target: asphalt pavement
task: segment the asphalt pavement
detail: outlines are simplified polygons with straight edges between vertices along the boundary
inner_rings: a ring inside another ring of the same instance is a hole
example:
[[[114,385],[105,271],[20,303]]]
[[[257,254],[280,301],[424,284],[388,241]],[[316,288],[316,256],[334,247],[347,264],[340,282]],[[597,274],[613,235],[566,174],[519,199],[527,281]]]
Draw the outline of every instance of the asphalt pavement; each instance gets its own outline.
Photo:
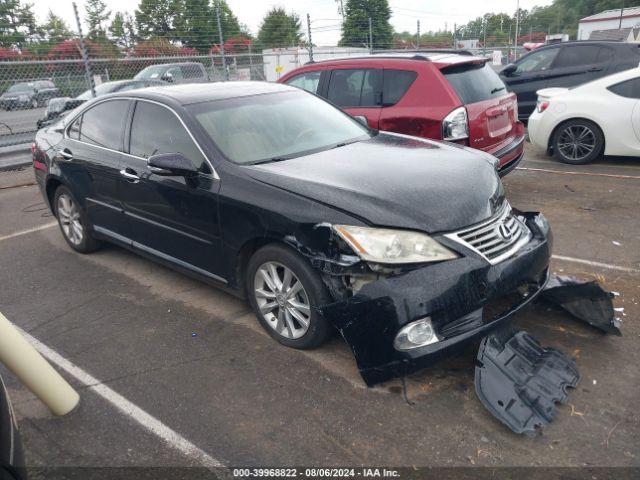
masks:
[[[262,330],[246,303],[113,245],[88,256],[70,251],[47,210],[29,170],[0,173],[0,312],[79,370],[98,380],[93,386],[82,381],[83,376],[62,372],[81,392],[81,407],[64,418],[55,418],[6,371],[2,372],[14,402],[30,466],[102,466],[201,465],[203,457],[192,453],[197,450],[228,466],[375,465],[414,466],[640,466],[640,323],[640,220],[636,212],[640,199],[640,159],[609,159],[584,167],[562,165],[528,148],[525,163],[503,180],[511,204],[519,209],[541,211],[549,218],[555,235],[553,271],[599,280],[606,289],[618,292],[616,307],[622,307],[623,338],[607,336],[540,304],[518,313],[513,325],[532,333],[544,345],[553,346],[575,357],[583,378],[553,422],[534,438],[516,436],[484,410],[474,392],[474,362],[478,345],[407,378],[407,404],[399,379],[368,389],[359,376],[351,352],[339,337],[316,351],[296,351],[277,344]],[[122,399],[140,410],[123,409]]]

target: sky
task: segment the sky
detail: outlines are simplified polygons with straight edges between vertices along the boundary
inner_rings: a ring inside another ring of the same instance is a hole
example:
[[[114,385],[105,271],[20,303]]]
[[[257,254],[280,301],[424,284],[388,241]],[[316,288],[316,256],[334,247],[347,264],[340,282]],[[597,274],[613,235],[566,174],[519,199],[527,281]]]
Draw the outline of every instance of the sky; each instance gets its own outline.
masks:
[[[392,11],[391,23],[396,30],[415,32],[419,19],[422,32],[447,28],[451,30],[454,24],[463,24],[488,12],[514,14],[518,0],[439,0],[389,0]],[[247,25],[252,33],[257,34],[262,19],[266,12],[275,6],[283,7],[288,11],[295,11],[303,20],[303,25],[306,31],[306,17],[307,13],[311,16],[313,42],[318,45],[336,45],[340,35],[339,0],[226,0],[241,23]],[[31,0],[39,20],[43,21],[49,9],[66,20],[70,27],[75,31],[75,22],[71,0]],[[137,5],[136,0],[104,0],[113,13],[120,11],[133,13]],[[520,8],[530,9],[534,6],[545,6],[551,4],[553,0],[520,0]],[[80,16],[84,17],[84,0],[77,0]]]

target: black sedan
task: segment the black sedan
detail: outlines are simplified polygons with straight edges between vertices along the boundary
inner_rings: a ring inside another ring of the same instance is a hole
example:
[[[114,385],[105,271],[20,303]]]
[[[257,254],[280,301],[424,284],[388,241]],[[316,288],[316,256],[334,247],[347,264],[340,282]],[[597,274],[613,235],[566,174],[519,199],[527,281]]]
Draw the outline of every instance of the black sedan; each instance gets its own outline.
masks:
[[[395,134],[372,131],[320,98],[292,87],[269,83],[238,82],[153,88],[94,99],[57,124],[37,133],[33,160],[38,183],[70,247],[81,253],[92,252],[105,240],[129,248],[193,276],[247,297],[264,329],[281,344],[296,348],[319,347],[337,329],[352,348],[364,379],[369,385],[423,366],[451,348],[491,330],[536,296],[546,281],[551,244],[548,224],[541,214],[514,211],[505,199],[494,157],[465,147]]]

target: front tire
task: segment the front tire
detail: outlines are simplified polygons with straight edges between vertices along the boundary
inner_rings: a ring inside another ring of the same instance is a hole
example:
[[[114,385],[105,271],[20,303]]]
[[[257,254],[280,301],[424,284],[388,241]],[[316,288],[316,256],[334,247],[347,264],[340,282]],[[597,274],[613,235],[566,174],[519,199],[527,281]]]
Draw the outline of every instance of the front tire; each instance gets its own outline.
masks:
[[[306,259],[291,249],[282,245],[272,244],[259,249],[249,261],[246,278],[246,292],[252,307],[262,326],[272,337],[282,344],[297,349],[311,349],[320,346],[332,335],[332,328],[326,319],[317,313],[317,307],[330,302],[330,296],[318,273],[311,267]]]
[[[598,126],[589,120],[579,119],[564,122],[556,131],[554,135],[552,144],[555,157],[562,162],[575,165],[586,164],[596,160],[601,156],[604,150],[604,135]]]
[[[89,224],[84,213],[76,199],[68,188],[64,186],[57,187],[54,197],[54,203],[56,216],[64,238],[67,243],[71,248],[80,253],[90,253],[100,248],[101,243],[92,237],[89,228]]]

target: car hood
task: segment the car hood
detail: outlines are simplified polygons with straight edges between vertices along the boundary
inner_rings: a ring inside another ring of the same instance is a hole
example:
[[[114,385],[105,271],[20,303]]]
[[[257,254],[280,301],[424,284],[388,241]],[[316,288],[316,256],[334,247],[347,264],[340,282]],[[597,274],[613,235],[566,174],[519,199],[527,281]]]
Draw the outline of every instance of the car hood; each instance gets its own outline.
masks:
[[[413,229],[432,233],[456,230],[479,222],[491,216],[501,204],[504,198],[503,188],[495,168],[495,158],[482,152],[450,144],[385,133],[380,133],[371,139],[285,161],[245,167],[250,177],[258,181],[308,198],[348,213],[371,225]]]

